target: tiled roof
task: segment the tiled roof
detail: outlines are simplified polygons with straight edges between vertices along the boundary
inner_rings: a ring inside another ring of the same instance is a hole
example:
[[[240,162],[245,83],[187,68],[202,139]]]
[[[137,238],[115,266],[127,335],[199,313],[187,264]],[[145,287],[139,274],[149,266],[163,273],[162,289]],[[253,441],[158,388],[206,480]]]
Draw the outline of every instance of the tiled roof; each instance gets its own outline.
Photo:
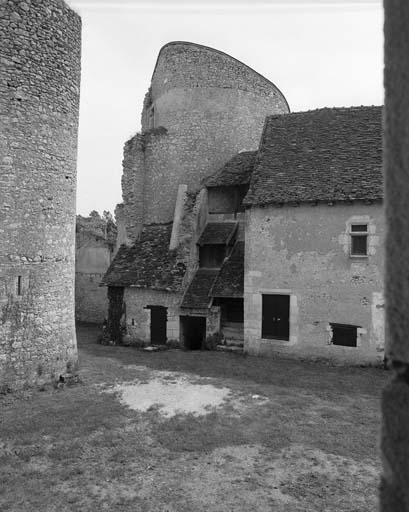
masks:
[[[243,297],[244,283],[244,241],[237,241],[231,254],[224,262],[216,279],[209,294],[214,297]]]
[[[206,224],[206,225],[198,241],[198,245],[207,245],[228,244],[233,236],[237,228],[238,224],[237,222],[210,222]]]
[[[215,173],[204,180],[203,183],[206,187],[231,186],[244,185],[249,184],[254,164],[257,153],[257,151],[244,151],[237,154],[233,157],[221,168]]]
[[[142,288],[150,288],[159,290],[180,291],[186,268],[184,264],[177,261],[175,251],[169,252],[169,243],[173,224],[166,225],[157,225],[145,226],[142,231],[140,240],[130,247],[122,245],[103,278],[102,283],[111,286],[134,286]]]
[[[181,306],[183,308],[194,308],[201,309],[206,308],[209,306],[211,299],[209,292],[216,278],[219,271],[218,269],[198,269],[184,295]]]
[[[254,171],[252,177],[249,191],[244,201],[245,205],[281,204],[287,203],[349,201],[354,200],[380,200],[383,196],[382,159],[382,107],[354,107],[350,108],[326,108],[313,111],[273,116],[267,118]]]

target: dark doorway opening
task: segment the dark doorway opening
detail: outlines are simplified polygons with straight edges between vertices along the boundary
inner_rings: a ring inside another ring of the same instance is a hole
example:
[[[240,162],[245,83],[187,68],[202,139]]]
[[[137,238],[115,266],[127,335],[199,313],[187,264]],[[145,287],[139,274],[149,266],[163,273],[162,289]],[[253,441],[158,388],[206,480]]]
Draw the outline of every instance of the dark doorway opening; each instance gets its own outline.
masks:
[[[277,295],[262,295],[262,338],[273,339],[277,339],[287,341],[289,340],[289,324],[290,302],[290,295]]]
[[[242,345],[244,340],[244,315],[243,298],[220,298],[219,303],[221,307],[221,330],[226,344],[228,345],[233,344]]]
[[[352,347],[357,347],[357,326],[352,325],[344,324],[331,323],[332,333],[332,344],[336,345]]]
[[[162,345],[166,343],[167,337],[167,308],[162,306],[147,306],[147,308],[151,310],[150,333],[151,337],[151,344],[156,345]]]
[[[181,336],[183,345],[186,349],[191,350],[198,350],[202,349],[205,340],[206,332],[206,317],[185,316],[181,316],[180,318]]]

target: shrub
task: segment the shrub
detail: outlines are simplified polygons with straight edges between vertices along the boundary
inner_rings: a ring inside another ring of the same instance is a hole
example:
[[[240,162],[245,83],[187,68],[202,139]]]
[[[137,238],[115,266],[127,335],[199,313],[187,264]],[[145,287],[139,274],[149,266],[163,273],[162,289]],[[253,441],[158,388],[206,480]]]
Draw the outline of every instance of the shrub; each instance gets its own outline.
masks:
[[[223,338],[222,333],[218,332],[208,336],[205,338],[202,348],[204,350],[216,350],[218,345],[221,344]]]

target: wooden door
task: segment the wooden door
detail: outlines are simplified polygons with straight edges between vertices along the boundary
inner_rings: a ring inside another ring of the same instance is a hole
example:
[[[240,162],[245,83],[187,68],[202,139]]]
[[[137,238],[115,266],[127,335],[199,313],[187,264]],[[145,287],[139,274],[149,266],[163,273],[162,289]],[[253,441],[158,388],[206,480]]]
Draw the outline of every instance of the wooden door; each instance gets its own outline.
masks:
[[[289,324],[290,302],[290,295],[262,295],[262,338],[286,340],[289,341]]]
[[[150,306],[151,314],[150,330],[151,332],[151,344],[156,345],[165,344],[167,337],[167,328],[166,330],[167,322],[167,308],[160,306]]]

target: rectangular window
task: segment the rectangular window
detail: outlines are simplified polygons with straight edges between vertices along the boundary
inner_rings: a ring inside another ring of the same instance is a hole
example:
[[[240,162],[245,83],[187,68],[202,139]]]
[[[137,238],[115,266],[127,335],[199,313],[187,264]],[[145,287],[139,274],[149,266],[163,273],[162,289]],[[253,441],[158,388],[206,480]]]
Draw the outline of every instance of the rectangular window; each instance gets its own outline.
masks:
[[[358,327],[353,325],[344,324],[330,323],[332,330],[332,343],[333,345],[353,347],[357,347],[357,331]]]
[[[351,253],[350,251],[351,256],[367,256],[368,254],[367,242],[368,238],[368,224],[352,224],[350,229],[351,241]]]
[[[262,294],[262,338],[284,340],[289,342],[290,326],[289,328],[290,306],[290,295],[266,295]]]

